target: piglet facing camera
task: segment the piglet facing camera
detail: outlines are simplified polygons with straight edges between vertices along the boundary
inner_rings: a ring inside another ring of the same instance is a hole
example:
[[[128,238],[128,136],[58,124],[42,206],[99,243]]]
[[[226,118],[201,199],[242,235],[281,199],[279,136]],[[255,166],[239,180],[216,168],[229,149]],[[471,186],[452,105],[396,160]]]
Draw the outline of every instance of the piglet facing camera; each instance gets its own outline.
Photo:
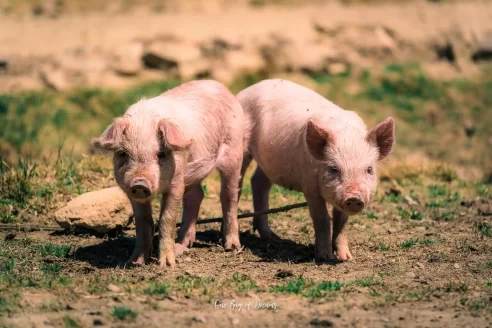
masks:
[[[195,239],[195,226],[203,196],[201,182],[217,167],[221,178],[221,202],[224,220],[222,224],[223,242],[226,249],[240,248],[237,218],[237,195],[243,152],[243,113],[239,103],[226,87],[217,82],[209,80],[187,82],[154,98],[144,99],[131,106],[123,116],[115,119],[99,138],[95,138],[92,143],[94,149],[113,154],[114,175],[119,186],[129,198],[135,215],[136,231],[136,246],[128,262],[144,264],[151,257],[154,222],[152,217],[151,200],[160,193],[163,195],[159,220],[159,259],[161,267],[167,265],[174,267],[175,257],[192,246]],[[175,241],[176,216],[181,201],[183,201],[183,217],[176,246]]]
[[[363,121],[355,112],[344,110],[313,91],[287,80],[265,80],[240,92],[237,96],[244,110],[245,120],[245,146],[243,174],[253,159],[259,164],[251,180],[255,212],[268,209],[268,195],[273,183],[286,188],[303,192],[309,207],[315,230],[315,252],[317,260],[331,260],[337,258],[344,261],[352,258],[344,228],[349,216],[359,214],[373,198],[377,185],[376,167],[378,162],[387,157],[393,148],[395,131],[393,118],[388,118],[369,131]],[[275,236],[269,227],[267,214],[254,217],[253,224],[264,240]],[[333,234],[331,230],[331,218],[327,210],[327,204],[333,205]]]

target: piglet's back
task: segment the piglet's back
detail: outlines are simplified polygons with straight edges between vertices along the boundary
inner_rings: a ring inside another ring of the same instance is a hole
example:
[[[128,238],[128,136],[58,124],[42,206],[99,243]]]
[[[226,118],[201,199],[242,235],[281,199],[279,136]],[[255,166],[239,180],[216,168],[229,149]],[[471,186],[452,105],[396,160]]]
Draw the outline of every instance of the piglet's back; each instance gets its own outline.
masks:
[[[258,83],[240,92],[237,97],[244,109],[245,121],[244,127],[246,144],[253,140],[258,139],[260,135],[286,140],[293,137],[288,135],[295,131],[301,134],[308,120],[315,120],[319,125],[334,131],[350,128],[358,131],[362,134],[366,133],[367,129],[363,121],[355,112],[342,109],[319,94],[303,86],[287,80],[275,79],[270,79]]]

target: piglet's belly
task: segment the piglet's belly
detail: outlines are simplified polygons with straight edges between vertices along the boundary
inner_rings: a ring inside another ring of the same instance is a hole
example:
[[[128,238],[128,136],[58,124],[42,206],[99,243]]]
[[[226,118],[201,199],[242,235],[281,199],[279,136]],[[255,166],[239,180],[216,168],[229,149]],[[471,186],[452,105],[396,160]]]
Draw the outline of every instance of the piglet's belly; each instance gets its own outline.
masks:
[[[265,174],[271,182],[287,189],[302,192],[302,181],[301,176],[300,167],[295,167],[287,163],[277,162],[271,162],[263,166],[264,163],[259,164],[260,167]]]

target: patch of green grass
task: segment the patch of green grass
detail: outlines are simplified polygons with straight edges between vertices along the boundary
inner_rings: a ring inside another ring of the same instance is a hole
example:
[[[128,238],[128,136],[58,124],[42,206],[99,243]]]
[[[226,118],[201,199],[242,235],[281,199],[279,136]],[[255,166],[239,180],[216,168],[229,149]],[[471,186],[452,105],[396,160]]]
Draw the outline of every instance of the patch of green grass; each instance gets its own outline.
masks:
[[[418,240],[416,239],[409,239],[405,241],[400,244],[401,248],[407,249],[412,247],[413,246],[417,244]]]
[[[390,193],[384,197],[384,200],[388,201],[392,203],[399,203],[403,202],[404,198],[401,194],[395,193]]]
[[[368,219],[376,219],[374,220],[378,219],[378,217],[374,212],[370,211],[368,211],[364,212],[364,213]]]
[[[173,286],[174,289],[188,293],[198,288],[204,288],[204,293],[206,290],[206,286],[212,283],[215,280],[211,277],[207,277],[203,278],[198,276],[188,275],[181,275],[176,278],[176,282]]]
[[[254,291],[258,291],[259,289],[259,288],[254,281],[250,280],[249,280],[239,284],[238,288],[238,292],[242,293],[243,292]]]
[[[460,300],[461,304],[466,306],[472,311],[478,311],[489,308],[490,306],[490,300],[487,298],[473,299],[469,299],[465,297]]]
[[[485,265],[487,268],[492,269],[492,262],[487,262]]]
[[[379,79],[372,79],[366,78],[363,82],[365,90],[358,96],[372,101],[387,103],[393,107],[404,120],[410,123],[415,123],[422,119],[422,115],[417,109],[425,102],[434,102],[443,105],[451,106],[451,100],[447,95],[445,89],[441,83],[428,78],[421,69],[419,64],[410,63],[405,65],[395,64],[388,65]]]
[[[294,190],[290,190],[277,185],[273,185],[270,193],[273,197],[275,199],[278,194],[285,196],[286,197],[290,197],[288,196],[294,197],[297,199],[301,199],[304,197],[302,193]]]
[[[410,219],[415,220],[422,220],[423,218],[423,214],[421,212],[417,211],[416,212],[415,210],[410,213]]]
[[[484,197],[485,196],[489,195],[490,192],[489,185],[488,185],[483,182],[477,182],[473,184],[473,185],[478,196]]]
[[[133,310],[129,308],[125,307],[114,306],[113,311],[112,310],[111,314],[115,319],[123,321],[123,320],[136,319],[137,315],[137,313]]]
[[[246,275],[240,273],[236,271],[233,275],[233,280],[237,285],[237,289],[239,293],[242,293],[250,291],[259,291],[260,289],[253,280],[252,280]]]
[[[144,294],[151,295],[168,295],[170,291],[170,285],[166,283],[157,282],[153,282],[145,289],[143,290]]]
[[[390,250],[390,247],[380,242],[376,247],[378,251],[382,252],[386,252]]]
[[[49,243],[47,243],[40,246],[40,252],[42,256],[49,256],[49,255],[58,257],[62,258],[67,257],[71,249],[71,246],[67,245],[57,245]]]
[[[446,284],[445,291],[448,292],[456,292],[465,293],[467,290],[468,292],[468,285],[464,283],[458,283],[450,282]]]
[[[317,284],[315,288],[309,290],[305,295],[306,297],[311,298],[317,298],[325,296],[329,292],[335,292],[340,290],[344,285],[343,283],[336,281],[325,281]]]
[[[15,267],[15,259],[12,257],[11,256],[8,260],[4,260],[2,264],[1,262],[0,269],[0,274],[3,275],[7,276],[11,274],[13,271]]]
[[[41,270],[44,274],[49,275],[58,275],[61,271],[62,268],[61,267],[58,263],[47,263],[49,264],[44,264],[41,266]]]
[[[9,205],[9,204],[24,207],[27,202],[31,197],[33,193],[32,188],[32,180],[36,173],[36,164],[32,165],[27,161],[23,161],[19,160],[18,166],[8,166],[0,157],[0,199],[2,202],[0,206]]]
[[[245,180],[242,188],[241,197],[246,200],[247,199],[252,196],[252,188],[250,183],[246,183],[246,181]]]
[[[16,306],[19,301],[22,297],[20,293],[16,292],[10,293],[6,292],[2,292],[0,296],[0,313],[10,313],[14,312]]]
[[[482,222],[477,225],[478,230],[481,234],[485,236],[490,237],[492,236],[492,227],[488,224],[486,222]]]
[[[429,194],[429,196],[433,198],[441,196],[445,196],[447,193],[448,192],[446,186],[442,185],[430,185],[428,186],[427,186]]]
[[[301,295],[305,297],[312,298],[316,298],[325,296],[328,292],[332,292],[339,291],[344,285],[343,283],[336,281],[330,281],[314,282],[313,280],[307,279],[307,280],[301,277],[296,278],[298,279],[291,279],[287,281],[280,285],[272,287],[269,291],[275,293],[280,293]]]
[[[301,277],[298,278],[289,280],[282,284],[278,286],[273,287],[271,291],[277,293],[295,294],[297,295],[302,294],[303,290],[311,284]]]
[[[63,319],[64,327],[67,328],[81,328],[82,326],[79,322],[79,321],[69,316],[64,316]]]
[[[309,227],[306,225],[302,226],[302,228],[301,226],[300,231],[307,234],[308,232],[309,234]]]
[[[399,206],[397,206],[396,209],[398,213],[398,214],[402,219],[406,219],[410,217],[410,212],[404,208]]]
[[[435,292],[435,290],[431,288],[425,288],[418,290],[410,291],[405,294],[405,296],[409,298],[413,298],[419,300],[424,300],[424,299],[428,300]]]
[[[101,281],[100,276],[96,275],[96,276],[89,279],[89,283],[87,289],[89,293],[93,294],[97,294],[102,293],[107,291],[106,284],[102,282]]]
[[[445,221],[451,221],[455,219],[456,217],[454,213],[455,212],[449,211],[447,211],[443,213],[440,218]]]
[[[369,287],[377,285],[381,285],[382,284],[378,281],[373,278],[375,277],[367,277],[363,278],[357,279],[353,282],[357,285],[363,287]]]
[[[458,175],[456,171],[449,166],[447,165],[437,165],[432,172],[431,176],[436,179],[445,182],[451,182],[458,179]]]
[[[204,194],[204,197],[207,198],[208,198],[209,194],[208,189],[206,184],[204,183],[202,186],[202,190]]]
[[[17,222],[17,218],[9,214],[10,211],[8,207],[0,204],[0,221],[3,223],[10,224],[8,223],[13,223]]]
[[[422,239],[424,240],[420,240],[419,243],[421,245],[427,246],[436,244],[436,241],[431,239]]]
[[[447,207],[447,206],[446,202],[442,201],[431,201],[427,203],[426,206],[430,208],[443,208]]]
[[[461,252],[466,253],[470,252],[472,249],[468,244],[466,241],[462,241],[460,244],[459,249]]]

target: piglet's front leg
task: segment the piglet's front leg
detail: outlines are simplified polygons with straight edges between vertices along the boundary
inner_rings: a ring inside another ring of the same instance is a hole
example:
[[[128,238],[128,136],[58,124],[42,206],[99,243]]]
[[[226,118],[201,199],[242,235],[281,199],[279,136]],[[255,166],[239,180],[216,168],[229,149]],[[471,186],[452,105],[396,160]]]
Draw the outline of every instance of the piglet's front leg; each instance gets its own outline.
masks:
[[[352,255],[349,249],[347,236],[345,227],[348,220],[348,215],[341,211],[333,207],[333,219],[334,223],[333,224],[334,228],[333,235],[333,249],[335,250],[338,260],[343,261],[347,261],[352,259]]]
[[[317,261],[333,261],[335,258],[332,247],[331,230],[330,224],[331,219],[328,213],[324,199],[318,196],[305,195],[314,227],[315,233],[315,256]]]
[[[137,264],[145,264],[151,255],[152,251],[152,240],[154,233],[154,223],[152,218],[151,203],[140,204],[133,201],[130,202],[132,206],[135,218],[136,232],[136,244],[133,252],[127,262]]]
[[[161,212],[159,220],[159,263],[161,268],[167,265],[172,269],[175,267],[175,245],[176,223],[177,214],[183,197],[185,187],[183,178],[176,177],[171,184],[170,189],[165,193],[163,195],[161,206]]]

